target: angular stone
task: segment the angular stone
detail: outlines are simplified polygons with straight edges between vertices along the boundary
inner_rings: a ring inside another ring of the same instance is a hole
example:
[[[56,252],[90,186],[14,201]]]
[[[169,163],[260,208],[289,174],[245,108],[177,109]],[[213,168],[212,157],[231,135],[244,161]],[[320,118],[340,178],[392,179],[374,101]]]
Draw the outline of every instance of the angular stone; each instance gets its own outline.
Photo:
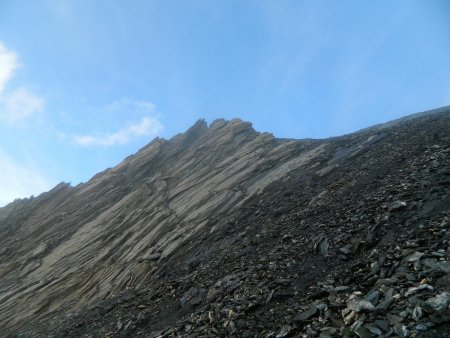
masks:
[[[431,285],[425,284],[423,284],[416,287],[411,287],[405,292],[405,296],[408,297],[408,296],[413,294],[417,292],[424,291],[433,291],[434,289]]]
[[[383,332],[387,332],[389,329],[389,325],[385,320],[377,319],[376,321],[375,319],[375,323]]]
[[[389,205],[388,210],[390,211],[394,211],[402,209],[406,207],[406,202],[397,200],[399,201],[395,201]]]
[[[387,314],[386,317],[389,322],[391,326],[395,325],[401,322],[404,319],[399,316],[394,314]]]
[[[432,298],[427,299],[425,303],[430,310],[430,308],[433,310],[437,312],[443,312],[447,310],[450,302],[450,297],[448,292],[441,292],[441,293]]]
[[[419,324],[415,326],[415,329],[420,332],[423,332],[428,330],[428,327],[426,325],[422,324]]]
[[[347,306],[349,309],[358,313],[364,311],[372,311],[376,308],[375,307],[371,302],[364,299],[362,299],[354,295],[351,295],[347,301]]]
[[[412,253],[414,254],[409,255],[403,259],[407,262],[415,262],[419,260],[424,254],[424,253],[415,251],[417,252]]]
[[[416,306],[413,310],[411,317],[416,321],[419,321],[423,316],[422,308],[420,306]]]
[[[362,321],[356,321],[351,327],[352,330],[361,338],[371,338],[371,332],[365,327],[364,326]]]
[[[374,290],[370,292],[365,296],[365,299],[372,303],[375,307],[377,305],[380,295],[380,291],[376,290]]]
[[[276,338],[285,338],[289,336],[292,330],[291,326],[287,325],[284,325],[278,333],[277,332]]]
[[[438,262],[436,265],[440,270],[449,275],[450,275],[450,261],[440,261],[442,262]]]
[[[377,327],[373,325],[365,325],[368,330],[373,334],[378,335],[376,336],[380,336],[382,335],[382,331]]]
[[[394,301],[395,300],[394,297],[389,297],[391,298],[386,298],[376,306],[376,310],[382,312],[387,311],[391,305]]]
[[[436,258],[425,258],[421,260],[423,264],[424,265],[429,268],[436,268],[437,266],[437,262],[438,262]]]
[[[327,237],[324,237],[320,239],[318,245],[318,249],[321,254],[325,256],[328,255],[329,244],[328,239]]]
[[[400,324],[395,324],[394,326],[394,330],[396,334],[402,338],[405,338],[409,336],[409,332],[408,328],[404,325]]]
[[[303,312],[296,315],[293,320],[295,321],[293,322],[303,322],[308,320],[314,316],[318,313],[318,310],[316,306],[312,306],[311,308]]]
[[[338,286],[334,288],[333,291],[337,293],[345,292],[345,291],[349,290],[349,287],[347,286]]]

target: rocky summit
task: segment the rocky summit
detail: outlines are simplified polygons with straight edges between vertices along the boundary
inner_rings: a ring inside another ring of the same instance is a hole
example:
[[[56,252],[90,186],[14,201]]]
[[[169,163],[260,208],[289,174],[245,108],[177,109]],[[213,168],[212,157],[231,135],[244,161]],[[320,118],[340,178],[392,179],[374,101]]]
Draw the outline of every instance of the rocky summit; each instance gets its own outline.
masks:
[[[94,176],[90,181],[74,186],[64,183],[39,196],[15,201],[0,210],[0,335],[8,337],[402,337],[450,337],[450,107],[444,107],[368,128],[348,135],[320,140],[276,139],[271,134],[256,132],[248,122],[217,120],[208,126],[202,119],[184,133],[167,140],[158,138],[118,165]]]

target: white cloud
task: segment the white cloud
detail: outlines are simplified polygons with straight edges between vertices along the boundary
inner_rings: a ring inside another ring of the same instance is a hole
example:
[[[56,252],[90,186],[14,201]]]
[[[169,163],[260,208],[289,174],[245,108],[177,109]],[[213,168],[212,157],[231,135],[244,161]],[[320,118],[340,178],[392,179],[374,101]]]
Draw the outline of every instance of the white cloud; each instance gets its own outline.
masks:
[[[139,123],[131,124],[114,133],[102,135],[76,135],[74,138],[74,142],[79,145],[87,147],[88,146],[109,146],[126,144],[134,139],[142,136],[151,137],[157,136],[162,130],[162,125],[156,117],[144,116]]]
[[[0,120],[1,120],[9,124],[18,124],[28,119],[37,113],[43,110],[44,100],[24,87],[17,88],[13,90],[7,90],[7,86],[15,72],[20,66],[17,54],[8,49],[1,41],[0,44]]]
[[[37,195],[50,189],[52,185],[47,181],[45,177],[32,166],[24,166],[18,163],[6,153],[0,149],[0,207],[12,201],[17,198],[29,197],[31,195]]]
[[[44,103],[43,99],[37,96],[28,90],[24,88],[19,88],[1,97],[0,98],[0,117],[5,121],[11,124],[16,124],[21,122],[27,119],[36,113],[43,110]]]
[[[12,77],[16,69],[20,67],[17,55],[13,52],[7,49],[5,45],[0,41],[0,95],[2,94],[8,82]]]

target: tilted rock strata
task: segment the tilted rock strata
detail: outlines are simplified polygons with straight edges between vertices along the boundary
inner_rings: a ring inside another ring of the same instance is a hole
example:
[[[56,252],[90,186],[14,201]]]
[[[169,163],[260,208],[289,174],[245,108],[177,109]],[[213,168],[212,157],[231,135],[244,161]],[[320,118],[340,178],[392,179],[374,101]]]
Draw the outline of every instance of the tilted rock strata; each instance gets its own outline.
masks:
[[[439,112],[376,127],[343,137],[316,141],[278,140],[267,134],[256,133],[250,125],[239,120],[216,121],[209,127],[201,120],[187,132],[168,141],[157,139],[119,165],[96,176],[89,182],[73,188],[63,184],[35,199],[16,202],[0,211],[1,248],[0,283],[0,324],[14,332],[80,336],[86,334],[134,336],[151,334],[166,336],[225,336],[287,336],[298,333],[313,335],[323,332],[343,335],[345,329],[358,334],[419,334],[445,321],[448,253],[450,117],[445,109]],[[411,304],[403,299],[407,292],[427,295]],[[442,272],[427,275],[427,265]],[[389,313],[392,320],[379,321]]]
[[[208,128],[204,121],[199,121],[187,132],[168,141],[157,139],[138,153],[117,166],[98,175],[87,183],[73,188],[62,184],[47,194],[27,203],[19,212],[6,218],[5,223],[25,210],[29,213],[14,221],[15,242],[11,245],[10,238],[4,237],[1,244],[4,253],[0,268],[2,287],[0,298],[0,326],[13,326],[18,321],[57,310],[62,304],[77,300],[77,307],[88,305],[93,301],[116,294],[128,287],[141,288],[156,271],[174,253],[179,255],[197,245],[200,231],[212,232],[225,224],[223,220],[241,207],[247,199],[261,192],[267,184],[286,175],[292,170],[308,164],[322,152],[323,145],[277,140],[270,135],[256,133],[249,124],[238,120],[227,122],[218,120]],[[8,316],[14,308],[15,317]],[[182,246],[182,251],[176,252]]]

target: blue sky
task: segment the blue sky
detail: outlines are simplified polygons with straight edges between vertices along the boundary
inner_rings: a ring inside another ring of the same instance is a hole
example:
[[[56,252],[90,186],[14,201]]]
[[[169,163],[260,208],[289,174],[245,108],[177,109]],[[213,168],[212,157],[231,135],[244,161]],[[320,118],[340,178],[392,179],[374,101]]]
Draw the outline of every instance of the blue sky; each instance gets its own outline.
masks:
[[[219,117],[228,118],[238,117],[252,122],[257,130],[272,132],[275,136],[298,138],[335,136],[412,113],[450,104],[450,2],[446,0],[351,1],[177,0],[143,1],[135,0],[59,0],[26,1],[0,0],[0,204],[47,190],[61,181],[77,183],[87,180],[96,173],[116,164],[157,136],[168,138],[185,130],[201,117],[210,122]]]

